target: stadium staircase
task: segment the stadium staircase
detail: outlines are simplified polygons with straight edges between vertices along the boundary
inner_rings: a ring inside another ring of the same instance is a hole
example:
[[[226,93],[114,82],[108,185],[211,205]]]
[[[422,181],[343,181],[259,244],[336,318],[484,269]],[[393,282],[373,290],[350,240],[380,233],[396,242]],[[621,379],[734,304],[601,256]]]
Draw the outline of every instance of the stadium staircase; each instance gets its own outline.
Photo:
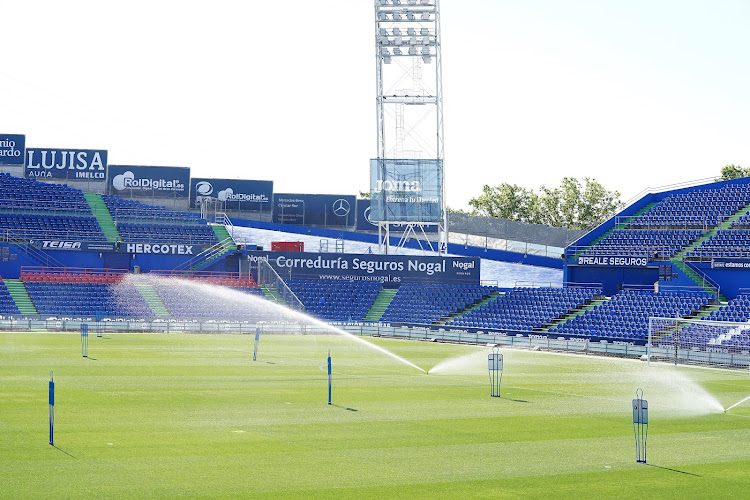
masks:
[[[119,238],[119,234],[109,211],[101,195],[96,193],[84,193],[84,197],[88,203],[92,210],[93,215],[95,216],[98,223],[107,240],[111,242],[116,242]]]
[[[378,294],[363,321],[372,322],[377,322],[380,320],[399,289],[382,288]]]
[[[594,246],[612,234],[616,230],[624,229],[627,227],[631,220],[643,214],[657,204],[655,202],[649,204],[645,206],[634,214],[628,217],[623,221],[617,224],[611,229],[607,231],[590,243],[585,247],[578,250],[574,255],[576,258],[581,254]]]
[[[152,285],[146,282],[139,282],[134,283],[135,288],[143,298],[151,310],[157,318],[169,318],[171,316],[164,303]]]
[[[466,307],[452,313],[448,316],[441,319],[441,320],[434,323],[435,325],[444,326],[447,322],[461,317],[469,313],[473,310],[478,308],[494,300],[501,295],[504,295],[499,292],[493,292],[492,294]]]
[[[19,279],[4,279],[8,291],[18,308],[20,313],[24,315],[34,315],[39,314],[35,306],[34,306],[26,289],[24,284]]]
[[[267,300],[278,305],[287,306],[287,303],[274,287],[266,285],[260,285],[259,287],[263,293]]]
[[[223,225],[217,224],[209,224],[212,230],[216,236],[219,242],[199,254],[194,258],[179,266],[175,267],[175,270],[195,272],[203,270],[216,261],[236,251],[238,247],[229,233]]]
[[[600,299],[596,299],[570,312],[566,315],[553,321],[548,325],[542,327],[534,330],[541,332],[548,332],[556,326],[564,323],[573,318],[581,315],[608,301],[610,299],[606,297]]]

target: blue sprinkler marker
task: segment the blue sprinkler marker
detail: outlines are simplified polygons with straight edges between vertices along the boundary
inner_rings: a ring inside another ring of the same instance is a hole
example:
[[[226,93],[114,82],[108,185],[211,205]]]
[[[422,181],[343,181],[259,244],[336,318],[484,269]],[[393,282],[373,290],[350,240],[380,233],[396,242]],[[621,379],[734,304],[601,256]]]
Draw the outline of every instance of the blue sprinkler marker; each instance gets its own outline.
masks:
[[[259,341],[260,331],[260,327],[256,327],[255,338],[253,361],[256,361]]]
[[[53,373],[52,370],[50,374],[49,389],[49,444],[54,446],[54,388]]]
[[[88,358],[88,324],[82,323],[80,326],[81,337],[82,357]]]
[[[329,348],[327,361],[328,381],[328,404],[331,405],[332,403],[332,364],[331,359],[330,350]]]

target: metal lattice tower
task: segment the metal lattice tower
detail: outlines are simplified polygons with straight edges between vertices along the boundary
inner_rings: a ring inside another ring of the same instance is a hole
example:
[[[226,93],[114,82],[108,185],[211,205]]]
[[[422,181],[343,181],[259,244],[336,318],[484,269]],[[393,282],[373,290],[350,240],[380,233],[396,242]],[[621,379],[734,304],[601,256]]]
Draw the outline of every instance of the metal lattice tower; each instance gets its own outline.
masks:
[[[440,164],[442,221],[438,223],[432,222],[407,222],[399,247],[412,235],[416,236],[416,230],[420,230],[427,241],[424,226],[438,226],[437,249],[428,242],[430,250],[440,253],[446,253],[448,240],[445,189],[443,128],[441,41],[439,0],[374,0],[375,7],[376,49],[377,159],[423,159],[438,160]],[[390,223],[379,222],[379,237],[381,252],[388,253],[388,246]]]

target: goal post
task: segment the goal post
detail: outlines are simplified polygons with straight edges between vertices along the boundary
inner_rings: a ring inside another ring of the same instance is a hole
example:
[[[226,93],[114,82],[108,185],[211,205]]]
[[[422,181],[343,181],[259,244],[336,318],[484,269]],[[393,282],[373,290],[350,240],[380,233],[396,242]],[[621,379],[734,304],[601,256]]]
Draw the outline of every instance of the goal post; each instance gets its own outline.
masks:
[[[649,317],[647,355],[648,363],[659,362],[674,364],[685,364],[738,369],[750,369],[750,322],[745,323],[675,318]]]

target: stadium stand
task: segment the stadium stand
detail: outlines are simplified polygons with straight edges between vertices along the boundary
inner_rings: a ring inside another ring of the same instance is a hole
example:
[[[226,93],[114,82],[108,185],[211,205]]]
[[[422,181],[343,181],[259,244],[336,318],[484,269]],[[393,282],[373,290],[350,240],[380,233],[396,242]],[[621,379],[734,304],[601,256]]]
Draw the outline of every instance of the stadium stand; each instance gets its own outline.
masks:
[[[140,222],[154,222],[177,223],[181,225],[190,224],[204,224],[207,222],[197,213],[172,210],[162,206],[155,206],[146,204],[139,201],[124,199],[115,195],[102,195],[102,198],[114,221],[121,222],[127,222],[131,221]]]
[[[44,269],[38,271],[22,270],[21,278],[35,307],[41,315],[87,316],[100,315],[104,317],[123,318],[154,319],[154,315],[144,300],[133,286],[123,279],[126,273],[110,270]]]
[[[286,283],[304,305],[307,313],[322,319],[334,321],[362,321],[369,310],[382,287],[379,283],[373,282],[324,281],[306,280],[290,280]]]
[[[66,215],[24,214],[12,214],[0,213],[0,225],[12,234],[15,239],[48,239],[98,241],[107,240],[95,217],[91,216],[78,217]]]
[[[655,256],[664,259],[671,258],[683,249],[700,238],[711,229],[722,223],[750,203],[750,187],[745,184],[732,184],[716,189],[700,189],[687,193],[679,193],[668,196],[642,214],[624,219],[621,227],[617,227],[608,235],[584,251],[583,255]],[[690,255],[695,257],[701,254],[701,250],[691,250]],[[706,246],[704,256],[713,247]]]
[[[607,301],[550,329],[552,333],[620,339],[646,339],[648,334],[648,322],[650,317],[684,318],[693,314],[716,299],[716,296],[705,291],[662,291],[658,292],[634,289],[625,289]]]
[[[385,322],[427,324],[431,324],[449,316],[490,296],[496,291],[494,288],[477,285],[464,285],[404,283],[399,288],[396,294],[381,318]]]
[[[0,173],[0,211],[65,212],[85,214],[91,214],[91,209],[85,199],[81,190],[69,187],[63,184],[55,184],[40,182],[35,180],[12,176],[7,173]]]
[[[219,243],[218,239],[212,229],[207,225],[198,225],[194,224],[186,225],[160,224],[153,224],[129,223],[118,223],[117,227],[122,242],[171,243],[214,245]]]
[[[602,292],[601,287],[577,287],[553,288],[516,288],[473,310],[464,315],[446,323],[447,326],[458,326],[520,331],[531,331],[549,324],[554,320],[588,303],[596,297],[600,296]]]
[[[17,306],[11,296],[4,281],[3,281],[1,276],[0,279],[0,314],[21,314]]]

